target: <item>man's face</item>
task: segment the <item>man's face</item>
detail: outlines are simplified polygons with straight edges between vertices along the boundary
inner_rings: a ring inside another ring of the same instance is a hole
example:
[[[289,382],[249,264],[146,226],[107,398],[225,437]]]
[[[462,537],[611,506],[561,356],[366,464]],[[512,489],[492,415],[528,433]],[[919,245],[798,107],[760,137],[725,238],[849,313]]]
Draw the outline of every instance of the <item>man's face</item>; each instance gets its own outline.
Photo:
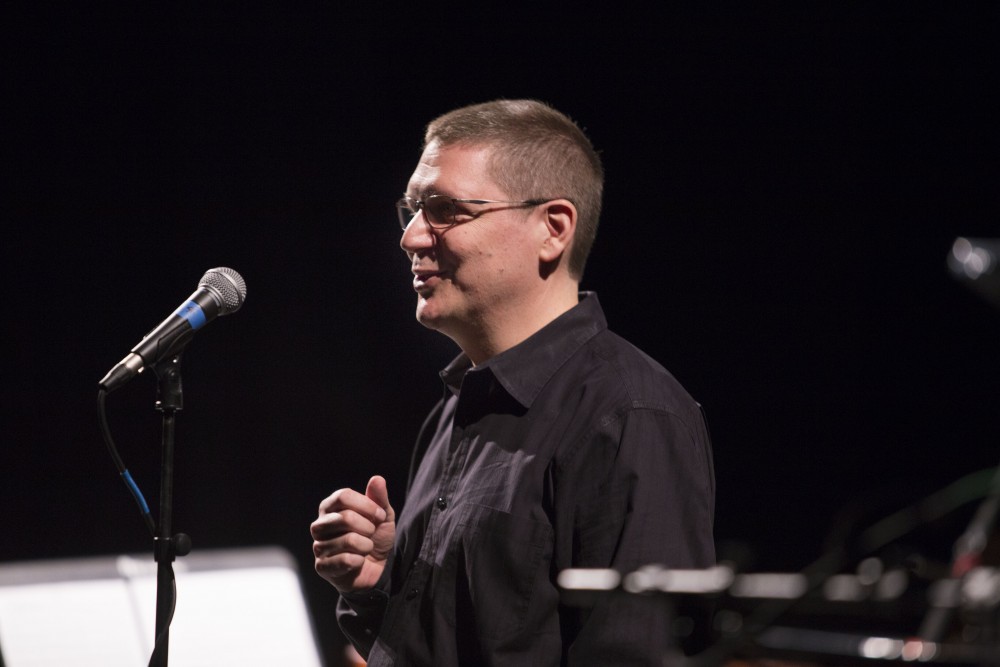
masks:
[[[489,334],[491,327],[503,326],[504,317],[515,314],[538,280],[539,265],[537,244],[541,238],[538,225],[530,223],[537,210],[489,204],[458,204],[458,224],[441,229],[431,228],[421,211],[404,230],[400,245],[411,260],[414,288],[418,295],[416,317],[424,325],[450,336],[462,345],[473,337]],[[441,146],[432,141],[424,151],[408,185],[407,194],[416,199],[436,194],[458,199],[508,200],[512,198],[487,176],[488,147],[461,145]]]

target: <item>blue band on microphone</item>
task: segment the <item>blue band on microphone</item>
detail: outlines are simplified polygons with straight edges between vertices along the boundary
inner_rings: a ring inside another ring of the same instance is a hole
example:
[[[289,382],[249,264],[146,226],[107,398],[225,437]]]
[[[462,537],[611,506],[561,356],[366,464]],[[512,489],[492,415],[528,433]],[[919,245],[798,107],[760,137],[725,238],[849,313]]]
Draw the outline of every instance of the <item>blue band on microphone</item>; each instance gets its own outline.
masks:
[[[188,321],[193,330],[197,330],[207,322],[204,312],[200,306],[194,300],[189,300],[178,309],[175,314]]]

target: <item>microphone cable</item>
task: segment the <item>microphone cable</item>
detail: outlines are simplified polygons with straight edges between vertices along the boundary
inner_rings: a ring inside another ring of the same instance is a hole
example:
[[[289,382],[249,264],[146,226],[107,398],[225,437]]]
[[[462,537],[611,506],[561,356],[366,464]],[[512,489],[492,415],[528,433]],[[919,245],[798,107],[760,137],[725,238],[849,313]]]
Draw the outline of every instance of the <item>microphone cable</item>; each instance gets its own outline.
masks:
[[[100,425],[104,441],[112,459],[123,481],[138,505],[144,521],[152,536],[156,537],[156,526],[147,503],[141,491],[129,472],[120,455],[115,444],[107,421],[106,404],[107,391],[101,387],[98,393],[98,410]]]

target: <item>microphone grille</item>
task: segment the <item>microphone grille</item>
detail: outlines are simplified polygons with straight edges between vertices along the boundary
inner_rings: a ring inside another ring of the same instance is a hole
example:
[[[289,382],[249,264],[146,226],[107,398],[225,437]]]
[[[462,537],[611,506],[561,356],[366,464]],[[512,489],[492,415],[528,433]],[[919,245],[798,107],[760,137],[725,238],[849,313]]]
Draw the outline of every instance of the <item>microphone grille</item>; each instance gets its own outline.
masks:
[[[224,315],[232,313],[238,310],[245,300],[247,291],[245,281],[237,271],[227,267],[216,267],[206,272],[199,283],[199,287],[208,287],[217,293],[222,299],[219,315]]]

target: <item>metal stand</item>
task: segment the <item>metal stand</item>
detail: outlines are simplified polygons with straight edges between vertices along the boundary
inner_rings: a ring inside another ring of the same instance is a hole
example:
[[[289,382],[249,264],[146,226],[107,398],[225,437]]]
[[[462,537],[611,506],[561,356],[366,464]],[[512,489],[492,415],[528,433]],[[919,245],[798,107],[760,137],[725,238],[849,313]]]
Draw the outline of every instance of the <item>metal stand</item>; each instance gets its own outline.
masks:
[[[176,412],[183,408],[183,392],[179,365],[181,360],[179,354],[153,367],[158,379],[158,397],[155,408],[162,413],[161,489],[157,532],[154,538],[154,557],[157,563],[157,594],[155,624],[155,643],[149,666],[154,667],[166,667],[168,663],[169,631],[176,600],[175,580],[172,564],[176,557],[185,555],[191,551],[191,539],[183,533],[172,535],[173,469]]]

